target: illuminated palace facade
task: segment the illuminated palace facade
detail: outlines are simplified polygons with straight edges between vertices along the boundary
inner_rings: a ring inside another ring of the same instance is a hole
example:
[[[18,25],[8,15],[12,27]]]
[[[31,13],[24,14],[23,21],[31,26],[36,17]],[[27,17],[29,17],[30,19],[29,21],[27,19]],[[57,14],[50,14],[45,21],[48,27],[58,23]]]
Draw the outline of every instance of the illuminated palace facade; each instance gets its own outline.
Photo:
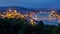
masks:
[[[16,11],[17,10],[13,10],[9,9],[10,10],[2,13],[0,13],[0,17],[3,18],[24,18],[24,17],[21,13]]]
[[[33,12],[29,14],[28,13],[26,14],[20,14],[22,13],[15,11],[17,10],[13,10],[9,9],[8,11],[4,12],[1,13],[0,11],[0,18],[23,18],[21,19],[28,17],[29,17],[30,23],[34,25],[35,22],[33,21],[38,19],[42,20],[47,19],[49,20],[52,19],[56,19],[57,18],[60,24],[60,14],[58,14],[53,10],[50,12],[40,12],[42,11],[38,12]],[[39,18],[37,17],[39,16],[35,15],[35,18],[33,18],[31,17],[35,14],[37,13],[41,14],[39,13],[49,13],[49,14],[48,18]],[[56,17],[54,18],[51,17]]]
[[[17,10],[13,10],[9,9],[8,11],[4,12],[1,13],[0,11],[0,18],[19,18],[23,19],[24,18],[29,17],[30,23],[33,24],[34,24],[34,20],[31,18],[33,14],[34,14],[36,13],[26,14],[20,14],[22,13],[15,11]]]

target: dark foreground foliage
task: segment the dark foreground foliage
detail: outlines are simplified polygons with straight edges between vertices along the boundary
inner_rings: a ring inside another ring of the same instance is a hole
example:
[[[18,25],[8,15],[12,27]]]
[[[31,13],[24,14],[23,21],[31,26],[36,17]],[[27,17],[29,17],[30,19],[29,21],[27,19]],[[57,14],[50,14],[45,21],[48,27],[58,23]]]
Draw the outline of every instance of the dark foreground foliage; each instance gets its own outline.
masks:
[[[41,21],[36,25],[32,26],[30,23],[23,19],[14,19],[16,18],[12,19],[6,19],[8,18],[2,19],[0,17],[0,34],[60,34],[60,23],[58,26],[52,25],[43,25],[45,24]]]

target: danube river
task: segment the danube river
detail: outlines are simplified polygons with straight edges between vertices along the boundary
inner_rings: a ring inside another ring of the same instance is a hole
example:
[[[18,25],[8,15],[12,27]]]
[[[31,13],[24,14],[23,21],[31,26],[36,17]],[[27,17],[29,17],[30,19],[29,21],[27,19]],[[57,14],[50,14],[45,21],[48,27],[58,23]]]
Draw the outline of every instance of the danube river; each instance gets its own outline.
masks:
[[[58,19],[55,17],[49,17],[50,13],[46,12],[48,13],[37,13],[32,16],[32,18],[36,21],[40,21],[41,19],[44,23],[45,24],[56,25],[58,25]]]

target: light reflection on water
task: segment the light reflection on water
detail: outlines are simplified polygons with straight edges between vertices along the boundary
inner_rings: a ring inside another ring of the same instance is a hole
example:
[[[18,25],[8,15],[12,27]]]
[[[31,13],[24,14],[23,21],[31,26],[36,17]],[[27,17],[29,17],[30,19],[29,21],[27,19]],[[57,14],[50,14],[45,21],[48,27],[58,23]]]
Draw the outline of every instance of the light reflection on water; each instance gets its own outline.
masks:
[[[57,18],[55,19],[50,19],[52,20],[47,19],[41,20],[45,23],[44,24],[56,25],[58,25],[58,19]],[[33,20],[35,17],[35,15],[37,15],[38,18],[48,18],[49,17],[49,13],[38,13],[36,14],[32,16]],[[40,21],[40,19],[35,20],[38,21]],[[52,18],[54,18],[53,16]]]

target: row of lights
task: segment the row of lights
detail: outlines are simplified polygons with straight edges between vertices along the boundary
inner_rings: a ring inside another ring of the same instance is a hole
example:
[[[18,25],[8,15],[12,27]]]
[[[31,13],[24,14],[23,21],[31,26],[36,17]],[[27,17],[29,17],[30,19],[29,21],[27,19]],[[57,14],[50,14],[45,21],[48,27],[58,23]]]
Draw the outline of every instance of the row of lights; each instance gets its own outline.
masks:
[[[30,17],[30,19],[29,19],[32,25],[34,25],[35,22],[34,21],[32,17],[32,16],[37,13],[33,12],[30,14],[24,14],[24,15],[19,12],[18,13],[15,9],[14,11],[10,9],[8,10],[10,11],[5,12],[4,11],[2,15],[0,12],[0,17],[3,18],[22,18],[22,19],[26,17]],[[55,17],[59,18],[59,23],[60,21],[60,16],[58,14],[57,15],[55,11],[50,11],[52,12],[48,12],[49,13],[50,13],[49,17],[51,17],[51,15]],[[36,18],[34,19],[38,19],[37,15],[35,16]],[[47,12],[40,12],[41,13],[47,13]],[[49,20],[54,18],[48,18]],[[40,19],[42,19],[41,17]],[[44,19],[46,19],[45,17]],[[39,12],[38,12],[38,13],[39,13]]]
[[[14,11],[10,9],[8,10],[10,11],[4,12],[1,14],[0,12],[0,17],[3,18],[21,18],[22,19],[26,17],[30,17],[30,19],[29,19],[31,24],[34,25],[34,20],[32,19],[32,15],[35,14],[34,12],[30,14],[24,14],[24,15],[19,12],[18,13],[15,9]]]

